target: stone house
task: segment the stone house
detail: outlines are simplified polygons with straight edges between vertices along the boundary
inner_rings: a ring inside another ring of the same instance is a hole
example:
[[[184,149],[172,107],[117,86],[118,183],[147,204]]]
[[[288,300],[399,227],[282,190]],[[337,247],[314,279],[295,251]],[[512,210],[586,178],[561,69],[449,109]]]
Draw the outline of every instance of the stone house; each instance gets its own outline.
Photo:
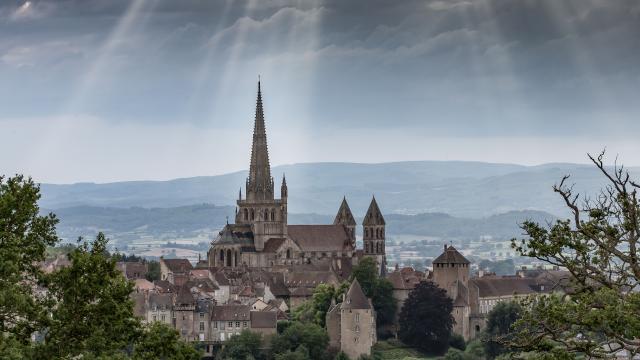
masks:
[[[238,335],[241,331],[251,329],[250,325],[251,317],[251,307],[248,305],[239,305],[228,304],[215,306],[214,305],[211,317],[211,338],[215,341],[224,342],[234,335]]]
[[[338,304],[332,303],[326,315],[326,326],[330,341],[329,346],[348,355],[352,359],[356,359],[363,355],[370,356],[372,347],[376,342],[376,315],[371,300],[366,297],[358,281],[354,280],[344,297],[342,302]]]

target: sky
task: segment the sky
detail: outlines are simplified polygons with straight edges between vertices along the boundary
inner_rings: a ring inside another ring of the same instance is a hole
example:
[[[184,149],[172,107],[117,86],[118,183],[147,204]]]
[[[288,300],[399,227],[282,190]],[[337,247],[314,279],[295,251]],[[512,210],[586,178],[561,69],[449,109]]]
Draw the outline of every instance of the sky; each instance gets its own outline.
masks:
[[[636,0],[402,0],[31,0],[4,0],[0,2],[0,174],[24,173],[41,182],[67,183],[91,181],[156,180],[225,173],[248,168],[257,79],[261,77],[271,161],[273,165],[321,161],[380,162],[411,160],[464,160],[526,164],[554,162],[587,162],[586,153],[596,153],[605,148],[629,166],[640,166],[640,3]]]

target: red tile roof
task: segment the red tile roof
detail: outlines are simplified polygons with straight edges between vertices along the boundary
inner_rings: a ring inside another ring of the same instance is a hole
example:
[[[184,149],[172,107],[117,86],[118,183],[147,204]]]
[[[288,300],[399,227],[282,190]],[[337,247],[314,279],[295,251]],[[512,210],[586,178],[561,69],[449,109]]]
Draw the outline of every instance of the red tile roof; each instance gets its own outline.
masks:
[[[299,245],[302,251],[321,251],[325,252],[344,251],[350,248],[351,241],[345,227],[341,225],[288,225],[287,230],[289,237]]]

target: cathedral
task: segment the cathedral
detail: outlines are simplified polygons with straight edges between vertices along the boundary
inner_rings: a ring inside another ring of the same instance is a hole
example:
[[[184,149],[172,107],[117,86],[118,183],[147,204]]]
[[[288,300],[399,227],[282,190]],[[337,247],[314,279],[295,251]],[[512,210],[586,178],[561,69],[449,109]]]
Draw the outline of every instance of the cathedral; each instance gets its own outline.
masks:
[[[245,185],[244,199],[241,189],[238,197],[235,218],[235,223],[226,225],[212,242],[208,255],[208,266],[213,267],[234,267],[272,268],[277,266],[314,264],[337,260],[354,264],[362,257],[371,257],[375,259],[381,274],[386,271],[385,244],[385,221],[374,196],[363,221],[363,250],[356,249],[356,221],[344,197],[332,225],[288,225],[287,220],[287,206],[288,190],[285,176],[283,175],[280,190],[280,199],[275,198],[275,183],[271,173],[268,150],[261,87],[258,81],[258,88],[249,173]]]

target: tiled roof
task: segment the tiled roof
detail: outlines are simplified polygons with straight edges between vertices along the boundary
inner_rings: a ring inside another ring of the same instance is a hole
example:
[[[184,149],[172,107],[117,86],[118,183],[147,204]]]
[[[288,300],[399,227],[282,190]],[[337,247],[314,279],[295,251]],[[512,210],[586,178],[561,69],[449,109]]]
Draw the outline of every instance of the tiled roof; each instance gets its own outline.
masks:
[[[271,311],[250,311],[251,328],[275,328],[277,323],[277,312]]]
[[[156,286],[151,282],[145,279],[136,279],[135,282],[135,288],[138,290],[146,291],[153,290]]]
[[[264,246],[263,252],[271,253],[275,253],[285,241],[287,239],[281,238],[272,238],[268,240],[267,241]]]
[[[172,303],[172,296],[171,294],[163,293],[150,293],[148,303],[149,301],[149,305],[152,309],[155,308],[168,309],[171,307]]]
[[[213,309],[212,320],[225,321],[246,320],[250,320],[250,315],[251,309],[250,305],[222,305],[218,306],[214,306]]]
[[[176,296],[175,304],[178,305],[191,305],[195,304],[195,300],[189,288],[185,285],[184,285],[180,287]]]
[[[187,272],[191,270],[193,268],[190,262],[186,259],[161,259],[169,269],[171,271],[175,273],[178,272]]]
[[[335,275],[330,271],[325,271],[321,272],[294,272],[287,276],[286,281],[286,285],[291,288],[292,287],[308,287],[315,288],[317,285],[331,283],[335,282]]]
[[[326,252],[343,251],[350,248],[350,238],[343,225],[288,225],[287,231],[290,238],[299,245],[302,251],[322,251]]]
[[[470,262],[452,246],[446,246],[445,244],[445,249],[443,253],[434,260],[433,261],[434,264],[439,263],[469,264]]]
[[[169,282],[165,280],[155,280],[154,283],[155,286],[157,291],[162,292],[175,292],[176,289],[174,285]]]
[[[341,308],[344,309],[371,309],[371,305],[368,298],[365,295],[357,279],[354,279],[345,297],[345,301],[342,303]]]
[[[541,285],[544,285],[545,283],[532,278],[507,277],[495,276],[486,276],[488,277],[474,278],[470,279],[470,283],[476,286],[478,290],[478,294],[479,298],[490,297],[510,296],[515,294],[524,295],[535,293],[542,292],[547,292],[551,290],[550,286],[545,287],[545,290],[543,291]]]

